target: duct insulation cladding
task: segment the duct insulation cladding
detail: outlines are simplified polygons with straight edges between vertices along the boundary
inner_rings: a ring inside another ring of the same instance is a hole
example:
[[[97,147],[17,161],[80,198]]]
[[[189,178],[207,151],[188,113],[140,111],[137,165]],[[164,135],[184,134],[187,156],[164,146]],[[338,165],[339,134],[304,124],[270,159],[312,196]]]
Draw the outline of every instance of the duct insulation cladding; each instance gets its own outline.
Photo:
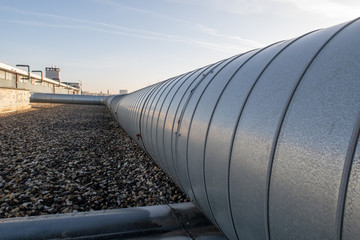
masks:
[[[360,148],[359,140],[360,116],[360,20],[356,20],[306,34],[297,38],[276,43],[261,49],[252,50],[139,90],[127,95],[109,97],[105,101],[117,121],[192,200],[205,215],[230,239],[282,240],[317,239],[360,239]]]

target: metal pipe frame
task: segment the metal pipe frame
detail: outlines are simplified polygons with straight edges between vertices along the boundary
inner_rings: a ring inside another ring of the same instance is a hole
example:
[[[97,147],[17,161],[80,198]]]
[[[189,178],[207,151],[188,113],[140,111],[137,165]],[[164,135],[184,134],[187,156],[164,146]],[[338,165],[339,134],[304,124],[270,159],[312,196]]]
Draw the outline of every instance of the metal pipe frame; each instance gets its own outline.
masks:
[[[31,80],[31,76],[30,67],[29,65],[20,64],[16,64],[16,67],[26,67],[28,70],[28,80],[32,81]]]
[[[32,70],[32,72],[42,73],[41,74],[41,83],[43,80],[43,71],[41,70]]]
[[[355,20],[325,29],[311,32],[297,38],[276,43],[262,49],[256,49],[145,88],[121,97],[113,96],[106,99],[105,103],[120,125],[184,191],[207,217],[230,239],[278,240],[319,239],[358,239],[360,235],[360,67],[360,20]]]

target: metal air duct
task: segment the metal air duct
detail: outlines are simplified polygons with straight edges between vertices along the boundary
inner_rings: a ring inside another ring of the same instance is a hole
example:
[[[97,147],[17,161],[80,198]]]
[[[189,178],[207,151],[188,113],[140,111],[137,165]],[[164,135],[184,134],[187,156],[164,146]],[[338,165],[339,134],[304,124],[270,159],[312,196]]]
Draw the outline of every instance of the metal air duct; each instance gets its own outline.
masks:
[[[247,52],[120,97],[113,97],[105,101],[119,123],[151,156],[160,167],[182,188],[205,215],[224,232],[229,239],[285,239],[360,239],[360,149],[359,145],[360,113],[360,20],[350,22],[312,32],[291,40],[279,42],[264,48]]]

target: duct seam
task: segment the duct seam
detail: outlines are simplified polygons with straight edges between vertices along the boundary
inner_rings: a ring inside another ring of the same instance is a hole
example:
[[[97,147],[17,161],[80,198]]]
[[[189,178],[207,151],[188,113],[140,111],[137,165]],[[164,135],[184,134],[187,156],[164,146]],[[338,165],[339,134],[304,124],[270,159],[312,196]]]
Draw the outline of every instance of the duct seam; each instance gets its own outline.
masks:
[[[161,104],[161,106],[159,110],[156,122],[155,135],[155,141],[152,141],[152,143],[156,143],[155,155],[158,156],[159,160],[160,161],[165,163],[166,167],[167,168],[168,168],[167,164],[165,160],[163,162],[162,154],[160,154],[158,140],[158,129],[160,117],[165,101],[174,87],[180,82],[181,82],[180,86],[178,87],[173,95],[172,99],[173,99],[179,90],[188,79],[196,73],[196,71],[192,71],[194,72],[190,72],[186,75],[181,77],[171,88],[167,93],[164,99]],[[152,134],[152,129],[153,125],[151,123],[151,136]],[[165,122],[164,121],[163,126],[165,125]],[[176,182],[178,182],[178,179],[176,179]],[[154,148],[154,144],[152,147]],[[181,79],[186,78],[183,80]],[[168,173],[170,176],[169,172]]]
[[[170,83],[164,89],[160,94],[156,101],[156,103],[152,112],[150,127],[147,127],[148,130],[149,128],[149,134],[147,134],[150,138],[149,143],[151,150],[154,154],[154,155],[158,157],[158,161],[161,162],[161,165],[164,164],[164,171],[168,170],[167,169],[167,165],[165,160],[164,163],[162,160],[156,152],[154,148],[153,133],[153,128],[154,116],[158,107],[159,102],[162,98],[164,94],[166,94],[164,99],[161,104],[161,106],[162,107],[166,98],[170,92],[183,77],[184,76],[180,76],[178,77],[177,77]],[[158,112],[157,122],[159,119],[159,117],[161,112],[161,108],[160,109]],[[192,72],[188,73],[191,74],[191,73]],[[169,91],[168,89],[169,87]]]
[[[185,111],[195,91],[198,87],[206,78],[208,76],[213,73],[214,70],[228,59],[226,59],[219,62],[210,69],[210,71],[205,74],[202,75],[202,77],[198,83],[192,88],[188,97],[184,105],[179,118],[178,123],[177,130],[175,133],[175,159],[177,159],[178,139],[180,135],[180,131],[182,123],[182,120],[185,113]],[[191,192],[195,202],[198,202],[195,195],[191,184],[191,180],[189,174],[187,174],[187,180],[189,181]],[[186,145],[186,158],[185,156],[186,162],[187,167],[188,165],[187,161],[188,159],[187,155],[187,151],[188,145],[187,147],[188,142],[188,138],[187,136]],[[198,206],[199,208],[203,210],[199,204]],[[191,123],[191,121],[189,125],[190,127]]]
[[[179,108],[185,96],[194,83],[202,73],[212,66],[211,64],[203,69],[200,69],[190,76],[184,80],[184,83],[186,83],[190,77],[191,78],[196,72],[200,71],[200,73],[195,77],[194,78],[186,89],[181,97],[181,98],[174,114],[174,116],[171,127],[171,134],[170,132],[171,137],[170,146],[174,146],[173,145],[172,139],[173,141],[173,132],[175,123]],[[165,136],[165,129],[169,111],[177,93],[177,91],[173,96],[166,111],[165,117],[163,123],[162,132],[163,130],[162,137],[163,141],[162,142],[163,150],[165,150],[165,140],[164,142]],[[174,178],[176,178],[176,182],[180,185],[180,180],[179,180],[177,171],[173,156],[174,154],[171,147],[171,151],[170,153],[171,157],[171,161],[173,169],[173,171],[175,174]],[[165,161],[166,155],[165,151],[162,151],[162,156]],[[157,145],[158,147],[159,149],[159,145]]]
[[[342,234],[344,218],[344,212],[346,200],[347,191],[349,183],[352,166],[357,145],[358,139],[359,141],[360,129],[360,114],[359,112],[353,131],[349,144],[345,160],[342,177],[340,185],[339,195],[338,202],[336,217],[337,223],[337,239],[340,240],[342,239]]]
[[[175,133],[171,135],[171,142],[173,142],[173,137],[175,134],[175,143],[173,159],[176,163],[177,155],[177,147],[178,137],[177,137],[180,130],[182,119],[184,115],[186,108],[194,92],[194,91],[208,75],[208,74],[212,73],[215,68],[226,60],[227,59],[220,61],[211,66],[211,68],[206,74],[202,74],[200,79],[198,83],[190,90],[190,93],[185,102],[180,114],[179,118],[177,122],[176,132]],[[177,166],[178,165],[174,164],[176,170],[177,178],[179,178]],[[194,198],[194,195],[192,191],[192,193],[193,195],[188,197]],[[188,177],[188,181],[190,181],[189,176]],[[193,200],[196,202],[196,199]],[[175,123],[176,125],[176,120]]]

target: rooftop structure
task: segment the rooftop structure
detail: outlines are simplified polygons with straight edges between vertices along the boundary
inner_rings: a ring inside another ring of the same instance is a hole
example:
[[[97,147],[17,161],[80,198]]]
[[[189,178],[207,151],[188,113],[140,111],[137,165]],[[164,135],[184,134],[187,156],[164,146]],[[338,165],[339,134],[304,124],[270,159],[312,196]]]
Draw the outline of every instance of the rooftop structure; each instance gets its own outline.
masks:
[[[47,78],[60,82],[60,68],[56,67],[57,66],[54,66],[50,67],[46,67],[45,70],[46,70],[45,73],[47,74],[45,74]]]
[[[119,94],[121,95],[126,94],[128,94],[128,90],[119,90]]]

